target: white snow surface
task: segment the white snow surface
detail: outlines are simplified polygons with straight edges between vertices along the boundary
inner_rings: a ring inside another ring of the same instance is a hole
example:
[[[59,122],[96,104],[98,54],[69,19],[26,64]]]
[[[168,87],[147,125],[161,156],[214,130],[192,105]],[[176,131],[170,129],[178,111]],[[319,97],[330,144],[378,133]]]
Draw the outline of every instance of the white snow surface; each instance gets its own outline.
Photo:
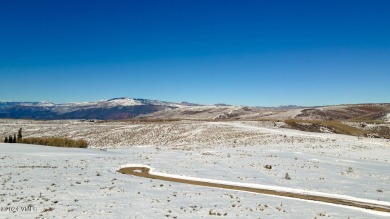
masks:
[[[390,122],[390,113],[388,113],[385,117],[385,121],[388,122]]]
[[[280,192],[288,192],[300,194],[311,195],[333,198],[338,198],[350,201],[364,202],[373,204],[390,206],[390,202],[373,200],[353,197],[344,195],[333,194],[311,191],[306,191],[308,190],[290,188],[277,186],[267,185],[248,183],[235,182],[220,180],[202,178],[194,177],[182,176],[184,175],[169,174],[158,172],[152,167],[147,165],[137,164],[126,164],[128,165],[123,165],[119,168],[113,171],[117,171],[120,169],[128,167],[145,167],[150,169],[149,173],[156,176],[168,177],[172,178],[188,180],[202,182],[206,182],[226,185],[246,187],[249,188],[263,189],[272,190]],[[366,212],[377,215],[390,216],[390,213],[379,212],[366,209],[362,209],[343,205],[331,204],[332,205],[341,207],[350,208]],[[310,202],[316,202],[314,201],[307,201]],[[267,196],[273,196],[272,194]],[[322,203],[325,204],[330,204],[328,203]]]
[[[164,218],[214,218],[213,213],[224,215],[228,218],[312,218],[324,215],[331,218],[388,218],[389,214],[349,207],[252,193],[212,188],[142,178],[116,173],[117,169],[127,164],[153,167],[153,173],[163,175],[167,174],[187,178],[251,186],[274,188],[285,191],[296,191],[312,194],[325,194],[330,196],[384,203],[390,202],[389,179],[390,173],[388,161],[378,161],[337,157],[298,151],[284,150],[282,145],[226,147],[199,148],[195,150],[146,146],[102,150],[96,149],[77,149],[17,144],[2,144],[0,148],[1,207],[24,207],[29,205],[33,207],[33,212],[17,212],[0,211],[0,218],[26,218],[41,217],[50,218],[54,217],[63,218]],[[372,158],[382,151],[376,151],[374,145],[365,158]],[[292,180],[286,180],[282,177],[288,171]],[[263,169],[264,164],[272,164],[272,170]],[[354,170],[348,173],[348,167]],[[384,190],[377,193],[377,189]]]
[[[123,98],[121,99],[117,99],[109,101],[107,101],[108,103],[108,105],[116,106],[119,105],[124,106],[128,106],[143,105],[141,102],[130,98]]]
[[[163,124],[138,124],[116,123],[91,124],[74,121],[33,122],[4,120],[0,127],[0,133],[8,133],[22,126],[26,136],[33,136],[43,132],[52,135],[59,132],[67,133],[70,137],[89,136],[90,142],[102,135],[104,139],[117,133],[117,137],[104,147],[96,143],[95,148],[81,149],[48,147],[46,146],[0,143],[0,218],[139,218],[215,218],[219,215],[226,218],[390,218],[389,214],[351,207],[245,192],[203,187],[143,178],[120,174],[115,171],[125,165],[150,166],[155,174],[165,174],[211,181],[270,188],[368,201],[382,204],[390,202],[390,141],[382,139],[359,138],[351,136],[321,133],[310,133],[279,128],[268,127],[261,123],[247,122],[182,122]],[[29,206],[33,207],[33,212],[21,212],[20,208]],[[123,142],[144,142],[138,145],[124,145]],[[11,212],[6,209],[15,208],[19,207],[19,211]],[[273,165],[271,170],[265,169],[263,165]],[[292,180],[284,179],[287,172]],[[237,142],[229,142],[232,136]],[[131,136],[127,141],[122,140],[127,136]],[[105,131],[110,135],[104,136]]]

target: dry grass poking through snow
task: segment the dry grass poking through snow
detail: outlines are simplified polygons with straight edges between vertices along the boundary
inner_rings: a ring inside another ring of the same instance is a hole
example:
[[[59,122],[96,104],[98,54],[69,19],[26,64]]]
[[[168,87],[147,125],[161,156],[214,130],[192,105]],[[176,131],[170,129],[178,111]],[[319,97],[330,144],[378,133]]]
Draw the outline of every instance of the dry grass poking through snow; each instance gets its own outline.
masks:
[[[19,141],[19,143],[31,144],[42,145],[51,146],[62,147],[81,148],[87,148],[88,145],[86,141],[84,140],[75,140],[67,138],[61,138],[57,137],[49,138],[45,138],[39,137],[41,138],[25,138]]]
[[[329,132],[348,135],[370,137],[375,136],[377,137],[390,139],[390,128],[385,126],[380,126],[368,129],[360,127],[354,127],[346,124],[340,121],[315,120],[300,120],[290,119],[284,121],[289,128],[291,128],[303,131],[316,132]]]

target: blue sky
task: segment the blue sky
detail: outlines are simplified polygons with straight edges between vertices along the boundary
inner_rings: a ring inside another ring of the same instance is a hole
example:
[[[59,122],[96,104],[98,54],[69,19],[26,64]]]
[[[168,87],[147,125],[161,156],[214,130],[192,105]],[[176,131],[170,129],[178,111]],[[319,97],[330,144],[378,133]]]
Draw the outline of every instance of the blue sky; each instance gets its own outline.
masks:
[[[94,1],[58,0],[54,1],[4,0],[0,2],[0,101],[35,101],[46,100],[59,103],[73,101],[90,101],[123,96],[171,101],[185,101],[208,104],[221,103],[258,106],[297,105],[320,105],[349,103],[390,102],[390,1],[384,0],[364,1],[360,0],[254,1],[207,0],[165,1]]]

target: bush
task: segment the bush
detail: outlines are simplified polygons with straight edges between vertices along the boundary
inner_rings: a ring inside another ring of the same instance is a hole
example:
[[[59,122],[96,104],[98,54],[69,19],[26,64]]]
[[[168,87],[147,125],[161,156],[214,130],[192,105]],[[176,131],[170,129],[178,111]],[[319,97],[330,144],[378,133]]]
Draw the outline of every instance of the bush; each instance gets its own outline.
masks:
[[[390,139],[390,128],[386,126],[378,126],[368,129],[353,127],[349,125],[345,124],[340,121],[316,120],[306,120],[288,119],[284,121],[289,128],[295,129],[303,131],[316,132],[322,132],[321,128],[325,128],[329,130],[334,133],[350,135],[355,136],[376,137],[381,138],[385,138]],[[373,124],[375,123],[370,123]]]
[[[371,135],[375,135],[379,137],[384,138],[390,139],[390,128],[385,126],[377,126],[379,127],[374,127],[368,130],[369,134],[368,132],[367,136]]]
[[[321,127],[326,128],[333,132],[333,133],[350,135],[357,136],[364,136],[366,133],[366,131],[362,129],[356,128],[342,123],[342,122],[338,121],[316,120],[303,120],[287,119],[289,120],[285,120],[285,122],[290,128],[297,129],[302,131],[317,132],[321,132]]]
[[[32,144],[42,145],[51,146],[62,147],[81,148],[87,148],[87,142],[84,140],[75,140],[67,138],[54,137],[50,138],[45,138],[41,137],[39,138],[24,138],[19,141],[19,143]]]

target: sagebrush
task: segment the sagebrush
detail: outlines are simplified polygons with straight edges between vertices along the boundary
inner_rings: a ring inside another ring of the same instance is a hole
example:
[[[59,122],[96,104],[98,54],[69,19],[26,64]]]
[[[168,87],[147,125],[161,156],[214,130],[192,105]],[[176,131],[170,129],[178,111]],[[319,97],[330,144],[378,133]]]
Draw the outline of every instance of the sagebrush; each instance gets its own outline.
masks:
[[[390,139],[390,128],[385,126],[381,126],[375,127],[368,129],[353,127],[344,123],[340,121],[318,120],[306,120],[288,119],[284,121],[289,128],[295,129],[303,131],[316,132],[323,132],[321,128],[325,128],[333,133],[349,135],[356,136],[372,137],[385,138]]]
[[[42,137],[38,137],[34,138],[30,137],[31,138],[26,138],[20,139],[19,143],[32,144],[43,145],[50,146],[63,147],[82,148],[87,148],[88,144],[86,141],[81,139],[77,140],[69,139],[70,138],[52,137],[46,138]]]

